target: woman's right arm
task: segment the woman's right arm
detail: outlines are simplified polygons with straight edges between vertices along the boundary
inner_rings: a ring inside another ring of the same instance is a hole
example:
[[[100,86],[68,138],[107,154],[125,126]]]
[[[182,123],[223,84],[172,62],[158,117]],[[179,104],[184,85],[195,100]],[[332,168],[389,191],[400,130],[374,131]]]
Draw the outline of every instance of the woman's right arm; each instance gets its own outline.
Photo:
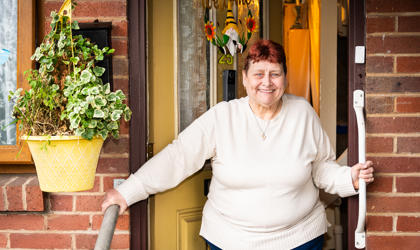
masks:
[[[185,179],[201,169],[204,164],[205,160],[211,158],[215,153],[214,118],[213,113],[215,112],[211,109],[201,116],[183,131],[179,134],[178,138],[149,160],[135,173],[131,175],[128,179],[115,189],[108,191],[102,206],[103,212],[110,204],[116,204],[120,205],[120,214],[128,207],[135,202],[146,199],[149,195],[167,190],[176,186]]]

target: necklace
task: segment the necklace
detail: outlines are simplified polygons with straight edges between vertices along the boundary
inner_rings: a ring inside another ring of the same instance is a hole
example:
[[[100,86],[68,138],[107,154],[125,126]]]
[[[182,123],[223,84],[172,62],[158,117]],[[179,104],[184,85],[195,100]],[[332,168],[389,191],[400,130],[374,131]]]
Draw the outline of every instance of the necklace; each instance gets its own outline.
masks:
[[[262,128],[259,121],[258,121],[257,117],[252,108],[250,104],[248,103],[249,106],[253,115],[257,125],[261,133],[261,136],[264,141],[267,137],[266,133],[267,129],[268,128],[271,121],[271,119],[267,121],[267,122],[264,129],[262,129]],[[275,114],[276,112],[277,114],[277,110],[282,106],[281,103],[277,106]],[[265,121],[264,119],[263,121]]]
[[[264,141],[267,138],[266,133],[266,131],[269,125],[271,120],[268,120],[266,124],[264,129],[261,128],[260,123],[257,118],[253,111],[252,110],[251,106],[249,105],[251,109],[251,113],[252,112],[256,123],[261,133],[261,136]]]
[[[266,135],[266,131],[269,125],[271,120],[268,120],[265,126],[264,130],[262,130],[260,125],[255,115],[254,116],[254,117],[256,120],[259,130],[260,130],[262,139],[265,140],[267,136]]]

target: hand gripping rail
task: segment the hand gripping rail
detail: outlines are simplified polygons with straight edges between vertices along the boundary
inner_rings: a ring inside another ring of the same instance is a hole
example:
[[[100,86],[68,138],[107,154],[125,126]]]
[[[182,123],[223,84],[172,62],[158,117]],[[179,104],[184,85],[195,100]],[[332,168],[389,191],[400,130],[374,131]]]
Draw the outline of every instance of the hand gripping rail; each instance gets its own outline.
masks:
[[[119,213],[120,208],[119,205],[114,204],[114,205],[109,206],[106,210],[104,214],[104,218],[102,222],[101,226],[95,246],[94,250],[109,250],[114,233],[115,228]]]
[[[366,159],[365,150],[366,146],[365,125],[364,117],[363,113],[364,103],[364,92],[361,90],[355,90],[353,93],[353,107],[355,111],[357,123],[358,131],[358,153],[359,163],[365,163]],[[355,247],[359,249],[365,248],[365,229],[366,207],[366,184],[363,179],[359,178],[359,205],[358,222],[357,227],[355,231]]]

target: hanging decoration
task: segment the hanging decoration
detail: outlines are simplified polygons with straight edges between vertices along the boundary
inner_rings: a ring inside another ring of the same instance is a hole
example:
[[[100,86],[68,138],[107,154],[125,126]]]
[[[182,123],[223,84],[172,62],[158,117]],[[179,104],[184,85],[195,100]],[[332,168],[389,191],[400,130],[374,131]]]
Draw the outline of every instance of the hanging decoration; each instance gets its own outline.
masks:
[[[209,14],[208,10],[204,16],[204,30],[207,40],[213,44],[213,45],[218,47],[221,52],[225,55],[229,54],[233,56],[237,53],[242,53],[246,50],[247,44],[251,37],[254,32],[256,32],[256,22],[253,16],[251,11],[247,4],[248,10],[248,14],[244,21],[245,25],[238,26],[233,13],[232,4],[235,1],[229,0],[228,5],[225,23],[225,25],[221,33],[219,29],[217,29],[213,22],[209,20]],[[240,24],[244,23],[239,19]]]
[[[204,8],[212,8],[212,7],[216,9],[226,9],[228,5],[228,2],[235,2],[237,6],[242,5],[247,5],[247,6],[253,3],[254,0],[201,0],[201,5]],[[200,0],[194,0],[199,2],[200,2]]]

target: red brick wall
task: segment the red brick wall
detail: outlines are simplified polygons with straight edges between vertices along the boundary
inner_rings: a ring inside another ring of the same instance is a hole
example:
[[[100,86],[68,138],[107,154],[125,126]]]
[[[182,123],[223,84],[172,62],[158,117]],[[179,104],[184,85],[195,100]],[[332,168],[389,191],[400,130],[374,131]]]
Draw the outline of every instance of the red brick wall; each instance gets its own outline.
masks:
[[[416,0],[395,1],[391,0],[366,0],[367,20],[367,32],[366,41],[367,47],[366,84],[367,138],[367,157],[376,164],[376,175],[374,184],[368,186],[367,223],[367,249],[419,249],[420,243],[420,118],[420,2]]]
[[[127,123],[122,123],[120,140],[107,140],[101,153],[96,176],[94,189],[85,192],[71,193],[52,193],[45,196],[45,202],[46,206],[44,212],[15,212],[9,211],[0,213],[0,249],[13,249],[17,248],[34,249],[93,249],[102,218],[100,207],[105,191],[113,186],[113,178],[125,178],[129,172],[128,158],[129,150],[128,136],[129,132]],[[77,0],[78,5],[73,14],[74,19],[80,22],[92,22],[97,19],[101,22],[112,22],[112,46],[116,51],[113,57],[113,69],[114,89],[121,89],[128,95],[127,24],[126,8],[127,4],[125,0]],[[127,212],[119,218],[111,248],[116,249],[129,249],[129,214]],[[49,18],[50,11],[59,9],[63,1],[59,0],[37,0],[38,4],[39,24],[39,35],[43,35],[49,27]],[[32,203],[24,201],[28,206]],[[5,195],[0,194],[0,199]]]

